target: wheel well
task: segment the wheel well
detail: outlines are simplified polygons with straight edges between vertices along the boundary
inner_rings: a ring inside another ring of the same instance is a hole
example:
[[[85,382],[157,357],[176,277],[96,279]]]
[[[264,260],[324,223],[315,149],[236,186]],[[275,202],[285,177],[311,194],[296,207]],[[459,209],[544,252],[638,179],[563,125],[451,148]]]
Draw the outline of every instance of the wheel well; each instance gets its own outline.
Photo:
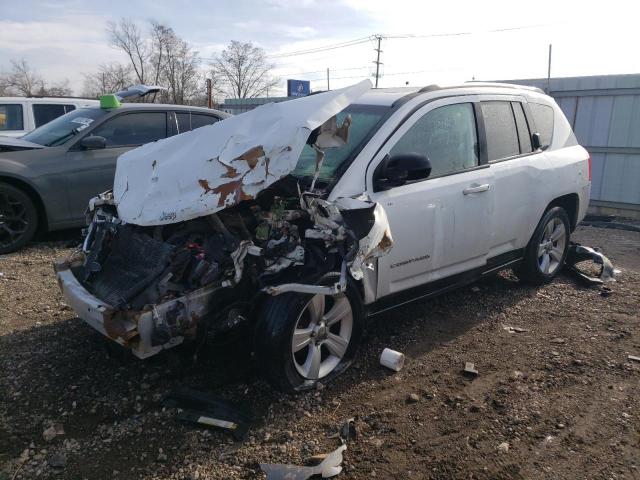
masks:
[[[36,190],[27,183],[21,180],[12,177],[0,176],[0,182],[3,182],[19,189],[26,193],[35,205],[38,216],[38,231],[43,232],[47,230],[48,226],[48,222],[45,208],[42,200]]]
[[[577,224],[577,220],[579,205],[579,198],[577,194],[573,193],[556,198],[552,201],[548,206],[545,212],[552,208],[557,206],[561,207],[566,211],[569,218],[571,227],[571,231],[575,230]]]

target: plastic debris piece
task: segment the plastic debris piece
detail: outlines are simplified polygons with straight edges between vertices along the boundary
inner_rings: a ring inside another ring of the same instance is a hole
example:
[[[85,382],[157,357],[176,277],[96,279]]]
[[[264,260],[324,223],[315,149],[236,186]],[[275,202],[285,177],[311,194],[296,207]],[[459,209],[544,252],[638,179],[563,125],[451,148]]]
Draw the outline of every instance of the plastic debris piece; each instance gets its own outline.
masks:
[[[342,445],[326,456],[324,460],[319,465],[313,466],[301,466],[282,464],[260,464],[261,469],[267,476],[267,480],[305,480],[315,475],[320,475],[324,478],[330,478],[339,474],[342,470],[343,452],[347,449],[346,445]]]
[[[242,440],[248,431],[251,423],[251,418],[249,413],[230,402],[187,388],[183,387],[172,392],[165,402],[165,406],[181,408],[177,418],[184,422],[197,424],[202,426],[220,428],[230,431],[236,440]]]
[[[387,348],[382,351],[380,358],[380,363],[381,365],[397,372],[403,368],[405,360],[405,357],[403,353]]]
[[[473,377],[474,377],[478,376],[478,372],[476,368],[475,367],[474,363],[470,362],[465,362],[465,366],[463,372],[466,376]]]
[[[57,436],[65,434],[64,428],[62,424],[58,423],[52,423],[48,428],[44,430],[42,436],[45,441],[49,442]]]
[[[593,248],[584,246],[576,243],[571,242],[568,251],[565,261],[565,267],[579,279],[589,285],[599,285],[605,282],[611,282],[615,281],[615,270],[610,260],[604,255]],[[593,277],[579,269],[576,264],[587,260],[591,260],[595,263],[601,266],[600,272],[598,277]]]
[[[628,360],[638,362],[640,362],[640,356],[628,355]]]
[[[347,419],[340,429],[339,436],[343,444],[350,440],[357,440],[357,432],[355,424],[355,418]]]

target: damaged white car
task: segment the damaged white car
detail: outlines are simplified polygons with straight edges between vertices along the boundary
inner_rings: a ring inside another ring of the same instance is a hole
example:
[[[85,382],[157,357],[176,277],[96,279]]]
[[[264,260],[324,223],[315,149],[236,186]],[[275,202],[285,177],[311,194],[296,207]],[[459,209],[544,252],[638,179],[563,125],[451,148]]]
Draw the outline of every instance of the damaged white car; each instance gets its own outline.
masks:
[[[588,154],[577,142],[555,102],[537,90],[511,86],[471,84],[452,88],[371,90],[367,81],[346,88],[262,107],[215,124],[137,148],[119,157],[113,191],[94,198],[89,205],[87,232],[81,248],[54,266],[65,298],[80,318],[142,359],[189,340],[201,341],[243,327],[252,332],[249,343],[269,381],[285,390],[300,390],[331,379],[349,365],[356,351],[367,317],[398,305],[445,291],[513,264],[525,279],[538,283],[551,280],[561,268],[569,243],[569,234],[586,211],[590,186]]]

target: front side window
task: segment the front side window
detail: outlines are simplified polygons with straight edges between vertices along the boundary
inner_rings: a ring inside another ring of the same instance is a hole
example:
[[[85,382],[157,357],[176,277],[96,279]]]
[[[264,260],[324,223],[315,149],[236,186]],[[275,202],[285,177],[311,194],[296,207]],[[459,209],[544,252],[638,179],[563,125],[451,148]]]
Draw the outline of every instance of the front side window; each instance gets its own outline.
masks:
[[[529,107],[533,116],[536,128],[539,134],[542,147],[548,147],[551,143],[554,125],[554,113],[553,108],[547,105],[533,103],[529,103]]]
[[[515,156],[520,154],[520,149],[514,114],[510,102],[502,101],[489,101],[480,103],[483,116],[486,135],[488,161],[494,161]]]
[[[23,112],[23,107],[19,104],[0,104],[0,131],[19,131],[24,129]]]
[[[120,115],[112,119],[97,127],[92,133],[92,135],[101,136],[105,138],[107,147],[135,146],[155,141],[167,137],[166,112],[141,112],[139,113],[129,113]]]
[[[35,124],[36,128],[41,126],[71,111],[75,110],[75,106],[68,104],[33,104],[33,111]]]
[[[478,165],[478,156],[476,126],[473,104],[469,103],[456,104],[443,106],[430,111],[417,121],[400,139],[393,147],[389,153],[390,157],[404,153],[417,153],[426,155],[430,162],[432,168],[430,177],[439,176],[472,168]]]

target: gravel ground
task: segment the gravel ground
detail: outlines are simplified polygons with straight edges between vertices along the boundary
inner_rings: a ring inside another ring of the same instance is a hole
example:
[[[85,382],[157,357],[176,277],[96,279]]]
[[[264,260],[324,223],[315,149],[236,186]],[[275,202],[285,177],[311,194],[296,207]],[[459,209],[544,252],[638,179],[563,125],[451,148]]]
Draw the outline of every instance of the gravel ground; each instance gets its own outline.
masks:
[[[58,236],[0,260],[0,479],[62,478],[67,479],[259,479],[259,462],[304,463],[311,455],[329,452],[339,446],[334,434],[345,419],[355,416],[358,435],[345,454],[344,471],[338,478],[467,479],[640,479],[640,363],[628,360],[628,355],[640,355],[640,233],[581,227],[574,237],[583,244],[600,247],[621,271],[608,296],[598,288],[583,288],[567,275],[542,288],[524,287],[508,272],[428,302],[419,302],[384,315],[373,322],[355,365],[330,387],[293,397],[280,395],[260,381],[242,345],[217,346],[194,366],[172,351],[144,362],[109,356],[102,340],[63,303],[50,266],[52,260],[68,253],[69,239]],[[227,433],[196,428],[176,422],[175,411],[162,408],[162,400],[176,385],[186,385],[239,401],[253,412],[256,420],[245,442],[234,442]],[[401,373],[388,372],[378,365],[378,355],[385,346],[403,351],[409,359]],[[480,376],[468,380],[460,373],[466,361],[474,362]]]

